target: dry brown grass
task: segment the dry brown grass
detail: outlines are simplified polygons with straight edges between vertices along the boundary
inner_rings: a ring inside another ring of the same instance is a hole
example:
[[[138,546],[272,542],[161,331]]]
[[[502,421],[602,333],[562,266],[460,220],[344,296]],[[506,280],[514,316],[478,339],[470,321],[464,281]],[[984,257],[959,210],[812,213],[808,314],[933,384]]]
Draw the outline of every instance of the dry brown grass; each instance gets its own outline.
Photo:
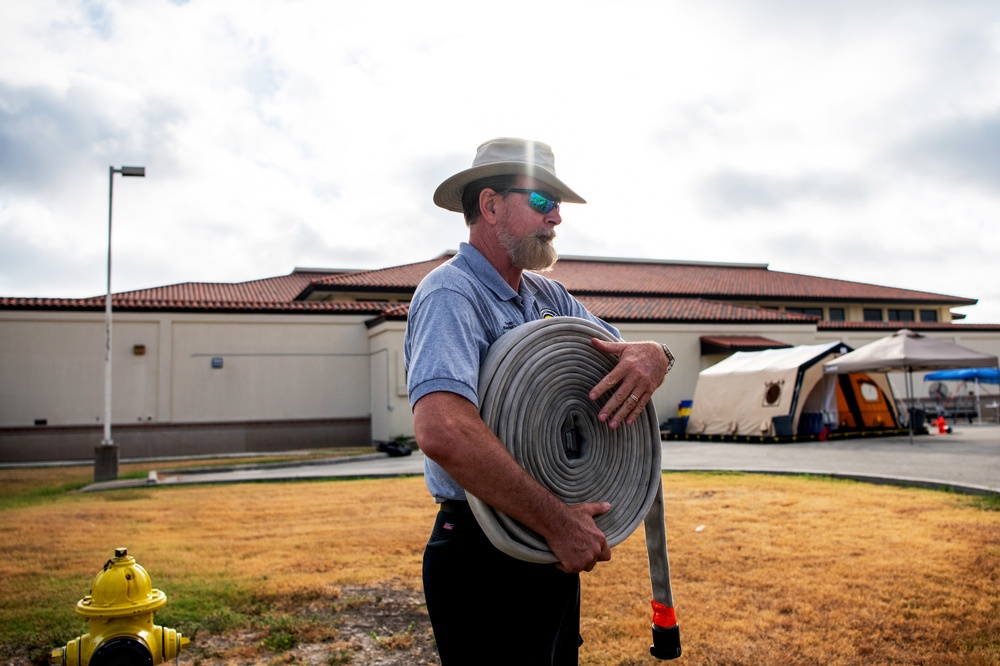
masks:
[[[686,664],[958,664],[974,666],[1000,665],[1000,512],[973,508],[970,498],[944,493],[805,478],[685,473],[665,475],[668,535],[675,597]],[[201,594],[277,596],[304,600],[337,596],[341,587],[419,588],[421,553],[435,512],[420,478],[159,488],[85,494],[59,492],[0,511],[0,644],[12,640],[11,627],[23,627],[25,609],[36,609],[39,637],[64,641],[76,634],[53,636],[45,627],[80,629],[72,608],[115,547],[126,546],[170,598],[157,620],[191,634],[191,619],[178,609],[169,624],[161,617]],[[620,666],[657,663],[648,653],[650,612],[646,555],[641,530],[614,550],[613,561],[584,576],[582,664]],[[73,484],[80,470],[0,470],[2,494],[36,487],[42,477]]]

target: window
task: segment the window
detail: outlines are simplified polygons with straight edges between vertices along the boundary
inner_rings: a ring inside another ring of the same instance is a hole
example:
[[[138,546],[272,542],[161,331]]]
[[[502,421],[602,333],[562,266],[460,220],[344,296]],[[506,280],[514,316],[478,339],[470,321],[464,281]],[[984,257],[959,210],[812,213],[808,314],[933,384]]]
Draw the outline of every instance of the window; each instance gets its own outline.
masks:
[[[938,314],[937,310],[925,310],[921,309],[920,312],[920,322],[938,322]]]
[[[764,396],[764,402],[762,406],[774,406],[779,400],[781,396],[781,392],[783,381],[779,380],[780,381],[767,383],[766,386]]]
[[[838,307],[832,307],[828,309],[829,315],[829,321],[845,321],[845,309]]]
[[[799,313],[816,317],[822,319],[823,315],[823,312],[822,308],[793,307],[792,307],[786,307],[786,312]]]
[[[873,383],[868,381],[859,381],[858,385],[862,398],[867,402],[871,403],[879,401],[881,393],[877,386]]]
[[[882,321],[882,313],[881,309],[871,308],[865,308],[863,312],[863,321]]]
[[[905,322],[914,321],[914,311],[911,309],[888,309],[888,317],[889,321],[896,321]]]

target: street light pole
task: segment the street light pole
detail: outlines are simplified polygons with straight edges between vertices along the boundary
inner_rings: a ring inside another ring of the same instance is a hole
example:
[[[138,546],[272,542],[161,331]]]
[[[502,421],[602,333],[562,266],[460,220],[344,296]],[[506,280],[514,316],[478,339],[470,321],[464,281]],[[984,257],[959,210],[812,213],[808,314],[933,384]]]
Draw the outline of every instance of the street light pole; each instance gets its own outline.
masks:
[[[95,449],[95,464],[94,468],[95,482],[118,479],[119,447],[113,443],[111,432],[112,364],[112,296],[111,285],[112,263],[112,222],[113,176],[118,173],[125,177],[145,177],[145,167],[130,167],[124,166],[116,170],[112,165],[109,169],[109,203],[106,283],[105,312],[105,354],[104,369],[105,373],[104,386],[104,411],[103,438],[100,446]]]

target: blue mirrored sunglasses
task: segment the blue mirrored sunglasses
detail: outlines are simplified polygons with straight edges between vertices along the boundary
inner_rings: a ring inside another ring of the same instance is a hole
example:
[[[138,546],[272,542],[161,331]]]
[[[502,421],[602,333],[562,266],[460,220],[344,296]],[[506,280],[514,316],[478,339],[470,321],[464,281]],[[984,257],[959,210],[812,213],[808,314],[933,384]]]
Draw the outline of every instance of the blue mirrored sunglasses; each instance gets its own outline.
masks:
[[[518,188],[510,188],[508,192],[524,193],[529,195],[528,202],[530,206],[540,213],[545,214],[560,206],[560,202],[557,200],[544,195],[535,190]]]

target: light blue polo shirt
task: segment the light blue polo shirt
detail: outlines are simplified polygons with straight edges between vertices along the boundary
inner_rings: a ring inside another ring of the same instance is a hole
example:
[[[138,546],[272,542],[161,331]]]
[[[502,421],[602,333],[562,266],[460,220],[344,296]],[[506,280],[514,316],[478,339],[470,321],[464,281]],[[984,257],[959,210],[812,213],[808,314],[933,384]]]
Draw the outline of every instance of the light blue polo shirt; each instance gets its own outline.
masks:
[[[418,286],[410,305],[404,343],[404,355],[411,408],[422,397],[432,392],[446,391],[463,396],[478,407],[478,385],[480,368],[492,343],[503,334],[526,322],[553,316],[575,316],[595,322],[620,340],[618,330],[590,313],[558,282],[528,271],[522,274],[519,293],[514,291],[480,252],[467,243],[462,243],[456,256],[427,275]],[[446,499],[465,500],[465,492],[440,466],[429,458],[425,458],[425,482],[437,502]]]

